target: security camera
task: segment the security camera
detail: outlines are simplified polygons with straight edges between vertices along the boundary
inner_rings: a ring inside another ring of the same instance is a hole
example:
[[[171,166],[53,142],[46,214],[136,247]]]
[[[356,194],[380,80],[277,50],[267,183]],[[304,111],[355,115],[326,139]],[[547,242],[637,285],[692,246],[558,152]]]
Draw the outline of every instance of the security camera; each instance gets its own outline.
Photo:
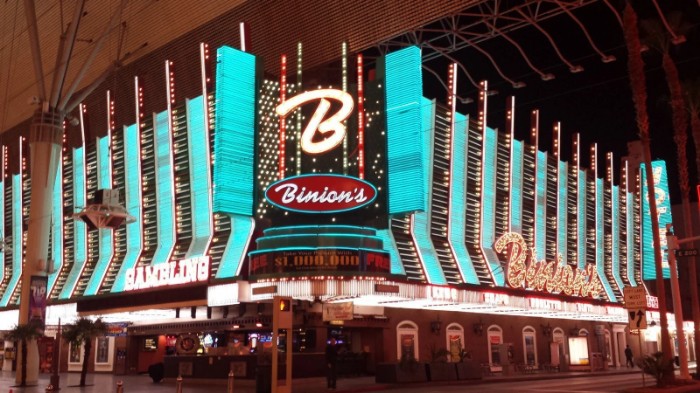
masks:
[[[32,96],[28,98],[27,104],[30,105],[37,105],[41,104],[41,101],[39,97],[37,96]]]

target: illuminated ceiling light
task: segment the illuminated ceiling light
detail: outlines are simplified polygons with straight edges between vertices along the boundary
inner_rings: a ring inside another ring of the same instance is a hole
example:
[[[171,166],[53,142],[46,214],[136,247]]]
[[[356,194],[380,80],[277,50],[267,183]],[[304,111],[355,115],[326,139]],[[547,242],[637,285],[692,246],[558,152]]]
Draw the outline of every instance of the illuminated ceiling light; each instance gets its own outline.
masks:
[[[553,74],[549,73],[545,74],[543,74],[541,75],[541,79],[544,81],[549,81],[555,79],[555,76]]]
[[[584,71],[584,69],[583,67],[579,65],[576,65],[568,69],[572,73],[578,73]]]

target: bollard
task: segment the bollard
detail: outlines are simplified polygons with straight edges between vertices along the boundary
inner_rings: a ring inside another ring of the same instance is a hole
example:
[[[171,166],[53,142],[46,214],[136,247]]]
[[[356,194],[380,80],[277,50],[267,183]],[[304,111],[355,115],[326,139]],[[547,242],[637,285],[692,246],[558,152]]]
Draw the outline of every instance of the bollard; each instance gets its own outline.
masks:
[[[183,379],[179,374],[176,380],[176,393],[182,393],[182,387]]]
[[[118,381],[117,384],[116,389],[116,393],[123,393],[123,381]]]
[[[48,392],[53,392],[54,390],[54,386],[51,384],[50,384],[46,387],[45,392],[50,393]]]
[[[234,389],[234,375],[233,370],[231,370],[228,375],[228,382],[227,389],[227,393],[233,393]]]

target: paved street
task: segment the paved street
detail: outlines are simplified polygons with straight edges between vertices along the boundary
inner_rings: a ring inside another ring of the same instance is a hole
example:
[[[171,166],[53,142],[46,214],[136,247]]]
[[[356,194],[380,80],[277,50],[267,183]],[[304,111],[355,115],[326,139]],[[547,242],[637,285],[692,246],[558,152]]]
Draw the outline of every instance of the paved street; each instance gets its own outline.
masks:
[[[482,381],[450,382],[392,385],[374,383],[374,377],[347,378],[338,380],[338,388],[334,393],[352,393],[382,391],[392,391],[404,393],[447,393],[470,392],[507,393],[513,392],[524,393],[562,392],[573,393],[619,392],[625,389],[642,386],[642,376],[638,369],[621,369],[599,372],[555,373],[486,377]],[[61,374],[60,384],[62,392],[87,393],[115,393],[117,381],[123,381],[124,393],[174,393],[177,385],[171,379],[155,385],[147,375],[116,376],[109,374],[88,374],[88,386],[81,388],[77,386],[80,375],[76,373]],[[0,372],[0,393],[44,393],[49,383],[49,375],[41,374],[38,386],[24,387],[14,387],[14,372]],[[226,380],[189,381],[185,379],[182,386],[182,393],[226,393]],[[324,378],[308,378],[294,381],[293,393],[316,393],[327,392]],[[234,384],[234,393],[256,393],[254,381],[248,380],[237,380]],[[646,386],[653,386],[653,380],[647,375]]]

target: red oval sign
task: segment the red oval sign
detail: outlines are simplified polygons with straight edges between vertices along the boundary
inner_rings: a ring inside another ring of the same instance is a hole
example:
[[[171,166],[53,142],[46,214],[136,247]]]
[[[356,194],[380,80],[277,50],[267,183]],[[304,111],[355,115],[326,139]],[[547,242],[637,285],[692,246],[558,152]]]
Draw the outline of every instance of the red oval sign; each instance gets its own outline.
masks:
[[[265,192],[266,199],[272,204],[285,210],[309,213],[329,213],[346,211],[356,209],[371,203],[377,197],[377,190],[372,184],[358,178],[348,176],[328,174],[309,174],[289,178],[278,181],[269,186]]]

